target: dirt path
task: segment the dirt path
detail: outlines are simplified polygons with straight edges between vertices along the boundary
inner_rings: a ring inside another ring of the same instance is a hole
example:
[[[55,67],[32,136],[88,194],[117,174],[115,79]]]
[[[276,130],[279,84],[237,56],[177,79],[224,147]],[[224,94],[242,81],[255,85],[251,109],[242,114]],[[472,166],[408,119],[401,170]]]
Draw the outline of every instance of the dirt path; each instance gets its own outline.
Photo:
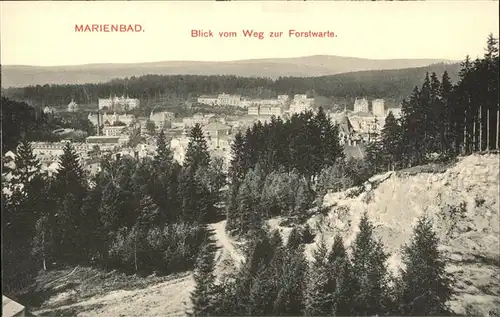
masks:
[[[216,240],[217,245],[221,248],[221,252],[227,252],[233,260],[236,267],[239,267],[244,260],[244,258],[240,251],[236,248],[234,244],[234,240],[227,235],[225,228],[226,221],[222,221],[217,223],[209,225],[214,232],[214,236]]]

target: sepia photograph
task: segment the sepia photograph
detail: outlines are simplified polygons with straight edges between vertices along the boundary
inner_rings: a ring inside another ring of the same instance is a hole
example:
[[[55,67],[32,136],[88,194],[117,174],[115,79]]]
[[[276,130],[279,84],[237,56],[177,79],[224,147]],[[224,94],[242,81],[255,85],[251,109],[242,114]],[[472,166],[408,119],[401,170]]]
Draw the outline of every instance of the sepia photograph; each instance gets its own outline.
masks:
[[[234,1],[0,1],[2,194],[2,316],[154,317],[175,316],[461,316],[500,317],[500,187],[499,20],[498,1]]]

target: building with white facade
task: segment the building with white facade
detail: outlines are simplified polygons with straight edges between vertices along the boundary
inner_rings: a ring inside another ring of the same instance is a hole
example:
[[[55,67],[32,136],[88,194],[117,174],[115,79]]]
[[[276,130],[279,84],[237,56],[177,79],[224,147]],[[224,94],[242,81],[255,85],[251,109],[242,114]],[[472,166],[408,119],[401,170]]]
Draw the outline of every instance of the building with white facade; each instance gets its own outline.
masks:
[[[122,144],[126,143],[126,138],[122,138],[121,136],[91,136],[87,137],[86,142],[90,148],[91,148],[96,145],[98,146],[100,150],[112,150],[116,148],[118,146]]]
[[[88,120],[94,125],[97,126],[98,124],[103,125],[113,125],[120,122],[123,123],[128,126],[133,123],[136,119],[134,115],[126,114],[122,114],[112,113],[114,114],[100,113],[99,116],[99,120],[97,114],[93,114],[91,112],[88,116]]]
[[[74,112],[78,111],[79,107],[77,103],[72,99],[70,103],[68,104],[67,109],[68,112]]]
[[[372,112],[374,116],[379,117],[385,117],[385,104],[383,99],[376,99],[372,101]]]
[[[207,124],[212,121],[216,121],[213,114],[209,114],[205,115],[200,113],[196,113],[191,117],[187,117],[182,119],[185,128],[190,128],[197,124],[201,125],[202,126]]]
[[[277,116],[282,116],[283,112],[283,110],[282,106],[271,106],[253,105],[255,106],[248,107],[248,115],[255,116],[274,116],[279,117]]]
[[[123,96],[120,97],[118,96],[107,98],[99,98],[98,105],[99,109],[103,109],[103,108],[107,109],[111,111],[125,111],[136,108],[140,107],[140,100]]]
[[[214,106],[218,104],[218,96],[206,95],[202,95],[197,98],[197,102],[203,104]]]
[[[306,94],[295,94],[293,100],[298,102],[299,101],[306,101],[308,99]]]
[[[289,96],[287,95],[278,95],[277,99],[283,104],[289,101]]]
[[[274,116],[278,117],[282,115],[283,111],[282,107],[280,106],[261,106],[259,112],[259,116]]]
[[[249,106],[247,109],[248,115],[254,116],[258,116],[259,114],[259,108],[261,108],[257,105],[252,105],[254,106]]]
[[[354,104],[354,112],[363,112],[368,113],[369,111],[369,104],[367,99],[363,98],[360,99],[356,98]]]
[[[60,157],[64,152],[64,148],[69,141],[62,141],[60,142],[32,142],[33,153],[37,158],[40,162],[43,168],[50,166],[58,162]],[[80,160],[82,160],[87,157],[87,154],[90,149],[89,145],[85,143],[75,143],[71,142],[72,146]]]
[[[291,114],[299,113],[307,111],[313,110],[314,102],[314,98],[307,98],[307,94],[296,94],[290,105],[288,112]]]
[[[222,93],[217,96],[217,105],[222,106],[227,106],[225,105],[234,106],[240,106],[241,100],[241,95],[233,95]]]
[[[172,120],[174,119],[175,115],[174,113],[165,111],[156,112],[152,111],[150,114],[149,120],[153,122],[155,125],[157,131],[159,131],[167,127],[171,127],[172,125]]]
[[[309,102],[296,102],[295,99],[291,105],[290,104],[289,113],[292,114],[299,113],[309,111],[313,109],[312,106]]]
[[[102,135],[105,136],[118,136],[122,135],[125,131],[126,130],[126,126],[103,126],[102,131]]]

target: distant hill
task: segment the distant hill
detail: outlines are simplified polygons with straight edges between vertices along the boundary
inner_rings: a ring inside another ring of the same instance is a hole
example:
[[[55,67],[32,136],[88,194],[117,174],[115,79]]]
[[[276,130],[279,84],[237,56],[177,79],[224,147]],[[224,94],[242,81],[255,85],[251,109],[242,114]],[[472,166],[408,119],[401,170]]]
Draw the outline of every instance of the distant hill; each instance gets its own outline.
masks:
[[[442,63],[422,67],[401,69],[364,71],[347,73],[330,76],[324,76],[311,78],[297,79],[299,81],[312,81],[314,90],[318,95],[327,96],[332,96],[336,101],[341,102],[344,100],[350,105],[354,98],[363,96],[369,98],[382,98],[388,100],[390,104],[402,102],[401,100],[410,96],[415,86],[421,87],[426,74],[436,73],[440,81],[445,70],[447,72],[453,84],[457,83],[459,76],[459,72],[461,68],[460,63],[447,64]],[[295,83],[295,87],[302,85],[299,83]]]
[[[115,78],[137,76],[148,74],[167,75],[233,75],[245,77],[265,77],[276,78],[281,76],[285,77],[309,77],[331,75],[350,72],[373,70],[399,69],[425,66],[438,63],[450,63],[454,61],[438,59],[397,59],[377,60],[347,57],[319,55],[304,57],[292,58],[258,59],[234,61],[214,62],[184,61],[175,61],[123,64],[95,64],[68,66],[47,66],[3,65],[1,75],[2,87],[21,87],[31,85],[58,84],[77,84],[106,82]]]

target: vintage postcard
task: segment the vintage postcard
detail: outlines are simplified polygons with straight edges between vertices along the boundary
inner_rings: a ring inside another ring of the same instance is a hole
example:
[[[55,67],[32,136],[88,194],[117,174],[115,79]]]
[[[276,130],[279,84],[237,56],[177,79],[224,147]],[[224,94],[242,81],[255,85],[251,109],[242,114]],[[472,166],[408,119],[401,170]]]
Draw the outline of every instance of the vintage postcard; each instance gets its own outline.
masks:
[[[2,267],[3,316],[407,316],[500,316],[499,140],[500,134],[498,28],[498,1],[1,1]]]

